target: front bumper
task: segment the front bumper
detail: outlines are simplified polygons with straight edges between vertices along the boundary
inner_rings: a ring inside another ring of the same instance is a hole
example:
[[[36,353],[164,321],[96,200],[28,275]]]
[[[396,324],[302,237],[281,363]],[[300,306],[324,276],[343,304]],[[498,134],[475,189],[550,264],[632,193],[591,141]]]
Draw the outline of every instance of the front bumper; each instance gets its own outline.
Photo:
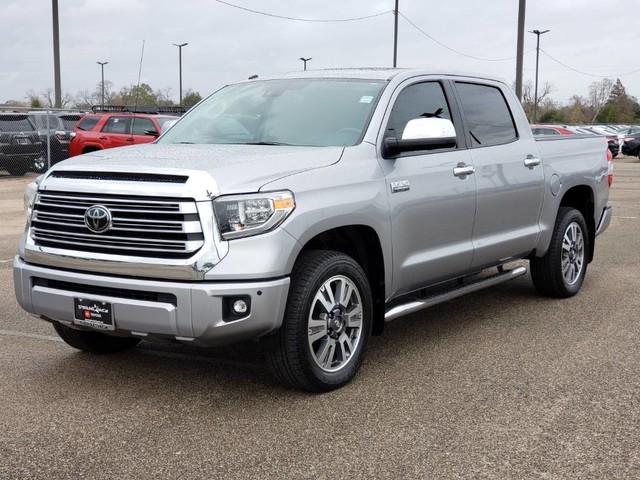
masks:
[[[113,305],[113,316],[116,329],[113,334],[130,336],[168,338],[204,346],[212,346],[259,338],[279,328],[283,318],[289,285],[289,277],[271,280],[222,282],[185,282],[159,281],[81,273],[72,271],[61,270],[29,264],[18,256],[14,260],[14,286],[18,303],[30,313],[80,329],[85,329],[74,324],[74,298],[80,297],[109,302]],[[238,319],[224,318],[224,305],[227,300],[237,297],[249,297],[251,308],[247,315]]]

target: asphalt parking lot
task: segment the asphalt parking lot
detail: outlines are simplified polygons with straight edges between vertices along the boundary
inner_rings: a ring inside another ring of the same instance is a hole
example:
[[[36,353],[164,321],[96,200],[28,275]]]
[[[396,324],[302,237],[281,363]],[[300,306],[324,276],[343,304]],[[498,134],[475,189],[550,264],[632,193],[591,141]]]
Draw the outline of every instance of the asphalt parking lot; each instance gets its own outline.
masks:
[[[595,257],[580,295],[566,300],[546,300],[535,294],[529,275],[392,322],[382,337],[374,337],[359,376],[345,388],[319,396],[289,390],[276,383],[265,368],[261,352],[252,344],[208,350],[195,350],[177,345],[143,343],[131,352],[103,357],[79,353],[58,340],[51,326],[21,311],[14,298],[11,264],[24,223],[22,193],[31,177],[12,178],[0,173],[0,479],[218,478],[223,479],[271,478],[322,479],[336,478],[449,479],[640,479],[640,163],[637,158],[617,157],[611,200],[615,212],[609,230],[598,239]]]

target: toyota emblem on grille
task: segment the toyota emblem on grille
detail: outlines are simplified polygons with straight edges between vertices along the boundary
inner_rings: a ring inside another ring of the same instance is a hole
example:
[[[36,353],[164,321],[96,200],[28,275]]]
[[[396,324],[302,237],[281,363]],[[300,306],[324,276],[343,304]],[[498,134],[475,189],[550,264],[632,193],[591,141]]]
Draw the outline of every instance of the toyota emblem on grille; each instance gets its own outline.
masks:
[[[90,231],[97,233],[102,233],[108,230],[112,224],[112,219],[111,212],[106,207],[99,205],[90,206],[85,212],[84,219],[85,224]]]

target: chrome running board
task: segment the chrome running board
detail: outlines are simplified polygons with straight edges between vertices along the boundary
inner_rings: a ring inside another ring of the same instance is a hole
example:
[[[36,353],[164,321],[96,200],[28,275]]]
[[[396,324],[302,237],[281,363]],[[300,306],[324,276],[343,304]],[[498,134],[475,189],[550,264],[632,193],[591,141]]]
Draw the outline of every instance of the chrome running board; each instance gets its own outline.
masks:
[[[473,283],[456,288],[431,296],[418,299],[414,299],[404,304],[394,306],[385,313],[385,321],[387,322],[402,316],[416,312],[434,305],[448,301],[467,294],[511,280],[524,275],[528,272],[522,265],[511,270],[504,270],[493,276],[483,278]]]

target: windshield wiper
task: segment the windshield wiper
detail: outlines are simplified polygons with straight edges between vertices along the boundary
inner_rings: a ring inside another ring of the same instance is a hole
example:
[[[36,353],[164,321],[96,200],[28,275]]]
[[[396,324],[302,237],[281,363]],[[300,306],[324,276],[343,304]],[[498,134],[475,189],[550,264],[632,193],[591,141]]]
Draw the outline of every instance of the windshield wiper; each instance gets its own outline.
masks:
[[[293,145],[285,143],[279,142],[265,141],[262,141],[258,142],[245,142],[239,143],[237,144],[256,145],[261,145],[280,146],[293,146]]]
[[[194,144],[194,142],[186,141],[182,141],[178,142],[171,142],[174,144]]]

